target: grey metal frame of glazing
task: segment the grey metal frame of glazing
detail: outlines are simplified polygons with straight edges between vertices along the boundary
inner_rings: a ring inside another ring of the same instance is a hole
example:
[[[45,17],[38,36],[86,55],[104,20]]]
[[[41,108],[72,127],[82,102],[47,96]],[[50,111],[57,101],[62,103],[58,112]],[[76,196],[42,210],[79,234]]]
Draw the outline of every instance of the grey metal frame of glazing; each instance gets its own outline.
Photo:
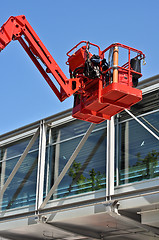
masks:
[[[18,172],[21,166],[23,168],[23,162],[27,155],[31,152],[31,148],[38,138],[38,158],[36,164],[36,179],[37,177],[36,186],[36,199],[34,199],[35,205],[35,210],[37,211],[45,206],[48,201],[56,189],[68,170],[74,160],[95,126],[95,124],[91,124],[87,131],[86,130],[89,124],[86,125],[83,133],[78,135],[73,138],[71,137],[69,140],[77,138],[79,142],[72,154],[66,165],[58,177],[58,167],[59,163],[58,154],[59,143],[57,142],[53,144],[50,136],[52,131],[50,130],[58,127],[52,127],[52,123],[45,123],[45,121],[41,121],[38,128],[31,131],[30,136],[31,134],[31,139],[29,139],[28,145],[24,148],[24,152],[19,155],[11,157],[13,158],[17,158],[17,161],[6,177],[8,177],[6,181],[4,179],[4,171],[6,174],[4,163],[11,160],[3,153],[6,153],[10,146],[14,146],[14,142],[18,146],[17,141],[17,136],[11,138],[11,142],[6,140],[1,142],[1,159],[2,157],[1,166],[1,190],[0,194],[1,204],[1,208],[3,210],[12,208],[24,205],[29,204],[29,200],[27,201],[22,201],[21,205],[16,204],[18,197],[18,195],[24,186],[24,184],[20,188],[18,182],[17,183],[17,190],[19,187],[19,191],[11,196],[11,190],[9,193],[11,200],[8,201],[13,203],[5,206],[4,201],[4,194],[6,190],[8,190],[11,183],[15,176],[16,181],[17,179]],[[49,160],[50,148],[55,146],[56,152],[54,168],[55,172],[54,172],[52,177],[54,177],[54,182],[53,186],[50,186],[49,179],[50,168],[49,164],[45,159]],[[20,139],[25,139],[26,134],[28,138],[29,132],[27,135],[26,132],[21,134]],[[97,132],[106,128],[102,127],[94,131]],[[62,120],[57,121],[57,125],[61,124]],[[47,196],[43,202],[44,195]],[[24,182],[21,178],[19,181]],[[57,141],[60,140],[57,136]],[[64,142],[68,141],[68,139],[63,141]],[[58,129],[58,136],[60,132]],[[103,133],[102,135],[102,141],[103,139]],[[28,178],[25,183],[29,180]],[[73,119],[69,117],[72,121]],[[46,144],[48,140],[48,145]],[[28,160],[28,165],[30,164]]]
[[[45,208],[49,200],[70,196],[74,194],[84,194],[90,191],[95,191],[106,188],[105,198],[109,202],[114,194],[114,189],[120,185],[143,180],[154,178],[159,176],[159,156],[158,139],[159,128],[158,124],[159,110],[157,105],[155,109],[146,107],[142,112],[132,109],[132,113],[128,110],[114,118],[108,121],[98,125],[83,122],[72,119],[69,112],[50,118],[43,120],[23,129],[19,133],[14,132],[7,136],[3,137],[1,141],[0,178],[0,185],[1,189],[0,196],[0,203],[1,211],[31,204],[34,204],[36,213]],[[90,168],[87,166],[94,160]],[[102,173],[98,167],[104,170]],[[70,132],[71,127],[74,131]]]

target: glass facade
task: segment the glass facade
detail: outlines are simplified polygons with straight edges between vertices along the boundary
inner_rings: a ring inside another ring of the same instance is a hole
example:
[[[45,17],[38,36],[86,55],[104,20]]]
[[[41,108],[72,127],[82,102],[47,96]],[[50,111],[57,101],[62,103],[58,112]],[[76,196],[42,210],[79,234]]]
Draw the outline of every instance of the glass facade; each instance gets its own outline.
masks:
[[[119,180],[120,184],[128,183],[153,178],[159,176],[159,147],[158,140],[153,136],[137,122],[134,120],[129,120],[119,124],[119,132],[120,130],[119,139]],[[158,134],[159,132],[159,110],[154,112],[138,118],[141,120],[141,121],[155,133]]]
[[[12,208],[19,207],[25,205],[30,205],[35,203],[36,195],[36,178],[37,172],[38,152],[38,148],[39,142],[38,137],[27,155],[21,165],[11,182],[4,193],[0,200],[0,206],[2,210],[6,210]],[[5,183],[24,151],[30,141],[31,138],[27,138],[12,143],[4,146],[0,148],[0,180],[1,190]]]
[[[123,112],[115,119],[115,150],[116,148],[115,157],[116,170],[115,179],[115,186],[123,185],[129,183],[142,181],[159,177],[159,147],[157,139],[153,136],[138,123],[127,114]],[[68,171],[60,183],[56,191],[53,195],[51,199],[55,199],[84,193],[98,190],[106,188],[106,172],[107,140],[107,121],[97,125],[94,129]],[[61,119],[60,125],[55,126],[46,123],[47,129],[45,155],[44,183],[43,196],[45,198],[51,188],[89,127],[90,123],[78,120],[68,121],[64,124]],[[40,143],[41,135],[38,136],[11,182],[4,193],[0,198],[0,210],[5,210],[28,205],[35,205],[36,199],[37,177],[39,169],[38,161],[41,155]],[[1,145],[0,150],[0,187],[2,190],[5,183],[30,141],[32,137],[23,137],[23,138]],[[132,109],[133,114],[139,117],[140,120],[155,133],[159,136],[159,110],[158,91],[151,94],[147,94],[140,103],[136,104]]]
[[[59,185],[57,190],[53,197],[56,198],[68,196],[85,192],[97,190],[105,187],[106,159],[106,122],[96,126],[95,130],[92,132],[67,173]],[[46,147],[49,148],[49,152],[47,151],[46,159],[48,159],[47,169],[51,169],[50,179],[47,188],[47,183],[45,186],[48,191],[61,172],[84,135],[90,124],[82,121],[75,121],[60,127],[51,130],[51,137],[50,141],[53,143]]]

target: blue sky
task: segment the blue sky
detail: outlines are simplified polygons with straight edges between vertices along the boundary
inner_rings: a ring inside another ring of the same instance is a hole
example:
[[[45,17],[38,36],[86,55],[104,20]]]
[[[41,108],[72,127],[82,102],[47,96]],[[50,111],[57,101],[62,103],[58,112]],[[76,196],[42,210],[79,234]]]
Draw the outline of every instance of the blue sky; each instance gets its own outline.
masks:
[[[86,40],[98,44],[103,49],[116,41],[143,51],[146,55],[146,60],[147,64],[142,69],[143,79],[159,74],[159,63],[158,59],[159,49],[159,17],[158,13],[159,5],[159,0],[135,0],[131,1],[121,0],[119,1],[115,0],[111,1],[105,0],[82,0],[78,1],[74,0],[37,0],[29,0],[25,1],[17,0],[7,0],[1,2],[0,26],[11,16],[26,15],[27,19],[68,78],[68,67],[64,64],[67,60],[66,52],[81,40]],[[0,124],[0,134],[10,131],[25,125],[62,111],[72,107],[73,99],[69,98],[62,103],[58,100],[29,58],[17,41],[10,43],[0,54],[1,91],[0,92],[1,111]]]

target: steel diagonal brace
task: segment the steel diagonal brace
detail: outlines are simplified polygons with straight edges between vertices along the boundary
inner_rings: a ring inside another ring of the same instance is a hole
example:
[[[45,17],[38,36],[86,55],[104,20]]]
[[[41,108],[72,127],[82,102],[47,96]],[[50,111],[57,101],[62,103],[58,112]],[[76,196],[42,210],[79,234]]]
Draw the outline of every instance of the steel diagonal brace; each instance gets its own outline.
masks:
[[[143,123],[135,116],[128,110],[126,109],[124,110],[134,119],[143,127],[152,135],[158,140],[159,140],[159,136],[158,136],[151,130],[149,129],[151,128],[149,128]]]
[[[39,134],[39,127],[38,129],[35,133],[31,139],[29,143],[25,149],[23,153],[20,158],[16,164],[14,168],[9,176],[0,192],[0,199],[2,199],[4,193],[11,182],[13,178],[17,172],[23,161],[27,155],[29,151],[33,145]]]
[[[94,128],[96,124],[92,123],[85,134],[82,139],[78,145],[70,158],[60,174],[54,184],[50,190],[48,194],[39,208],[39,210],[45,207],[47,203],[51,197],[52,195],[55,191],[65,175],[73,162],[77,156],[79,152],[88,138]]]

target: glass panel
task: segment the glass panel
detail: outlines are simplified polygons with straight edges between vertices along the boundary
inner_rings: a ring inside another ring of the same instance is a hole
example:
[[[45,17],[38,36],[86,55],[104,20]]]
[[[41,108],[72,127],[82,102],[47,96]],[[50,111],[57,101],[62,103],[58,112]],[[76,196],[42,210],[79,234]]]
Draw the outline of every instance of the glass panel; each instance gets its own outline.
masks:
[[[120,124],[120,149],[119,162],[120,184],[144,180],[145,179],[155,178],[155,177],[159,176],[159,149],[158,140],[153,136],[138,123],[134,120],[131,120],[124,123]],[[157,113],[150,114],[144,117],[140,118],[140,120],[156,133],[159,134],[159,122],[158,120],[159,116],[159,112],[155,112]]]
[[[85,133],[89,127],[91,123],[77,120],[64,125],[57,128],[53,128],[52,131],[52,139],[53,143],[57,143],[58,133],[60,129],[60,141],[61,141],[78,136]],[[95,128],[96,130],[98,129],[106,126],[106,122],[104,122],[100,124],[97,124]]]
[[[77,194],[85,192],[97,190],[105,187],[105,176],[106,168],[105,164],[106,154],[106,129],[92,133],[79,153],[69,170],[60,184],[58,188],[57,197],[62,197],[70,195]],[[69,159],[81,139],[80,138],[69,141],[60,144],[59,172],[60,173]]]
[[[54,193],[53,198],[58,198],[71,195],[100,189],[105,188],[106,158],[106,122],[96,125],[95,130],[89,137],[70,168],[58,187],[58,190]],[[70,123],[65,125],[64,125],[59,128],[52,129],[52,138],[51,143],[56,141],[56,145],[55,143],[48,145],[46,155],[47,162],[45,170],[45,175],[48,180],[45,181],[45,189],[47,193],[65,166],[69,159],[81,140],[84,134],[87,130],[90,125],[91,124],[83,121],[74,121]]]
[[[39,139],[37,138],[35,142],[26,157],[9,185],[4,193],[3,197],[0,200],[0,209],[3,210],[31,204],[35,202],[36,191],[37,169],[38,149]],[[24,151],[32,137],[28,137],[30,138],[20,140],[11,144],[4,146],[0,148],[0,155],[1,159],[0,164],[0,184],[1,190],[5,183]]]
[[[57,128],[52,129],[52,136],[53,142],[56,142],[58,137],[58,133],[60,129],[60,141],[62,141],[79,135],[80,134],[84,134],[88,128],[90,124],[91,123],[86,123],[82,121],[73,121],[73,122],[66,124]]]
[[[28,137],[30,138],[19,140],[21,141],[13,142],[12,144],[6,145],[0,148],[0,160],[3,160],[4,156],[4,154],[6,154],[5,159],[9,159],[14,157],[17,156],[21,155],[24,151],[31,139],[31,137]],[[37,149],[38,149],[39,140],[38,137],[30,150],[31,151]]]
[[[132,110],[134,115],[137,116],[142,114],[149,113],[151,111],[158,110],[159,108],[159,90],[155,91],[153,91],[147,94],[144,94],[143,97],[142,101],[141,101],[138,103],[132,106],[131,109]],[[126,119],[128,119],[131,117],[124,111],[120,113],[120,121],[122,121]]]
[[[18,170],[12,181],[9,185],[4,193],[1,208],[3,210],[17,207],[26,205],[30,205],[34,203],[35,203],[36,193],[37,168],[38,152],[39,151],[34,151],[36,152],[29,153],[24,160],[22,164]],[[3,182],[3,184],[8,177],[14,166],[18,160],[18,158],[14,158],[14,159],[6,161],[3,161],[1,164],[3,171],[4,174],[5,172],[5,179]],[[1,178],[2,180],[2,175]]]
[[[55,176],[54,172],[55,164],[55,152],[56,146],[53,146],[51,145],[46,147],[46,156],[45,167],[44,184],[44,192],[43,197],[45,198],[48,193],[50,189],[53,185]]]

